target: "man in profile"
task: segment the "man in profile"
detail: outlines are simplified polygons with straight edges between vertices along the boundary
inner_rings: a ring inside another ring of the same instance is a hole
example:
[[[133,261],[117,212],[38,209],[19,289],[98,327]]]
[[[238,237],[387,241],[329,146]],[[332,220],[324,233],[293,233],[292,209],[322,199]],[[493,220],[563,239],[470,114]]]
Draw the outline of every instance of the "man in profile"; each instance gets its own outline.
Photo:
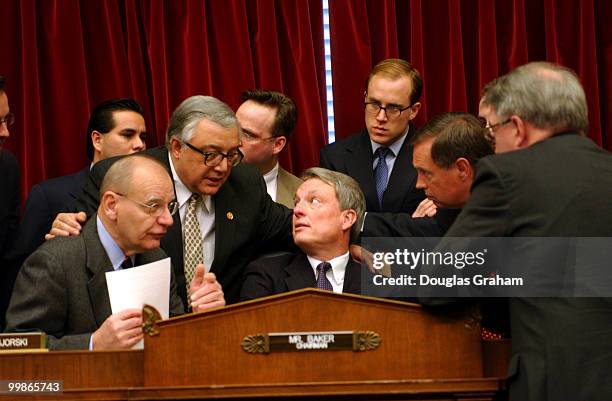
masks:
[[[361,266],[349,257],[349,244],[357,238],[365,209],[365,199],[356,181],[344,174],[320,168],[310,168],[302,174],[303,183],[296,192],[293,213],[293,235],[296,245],[304,252],[261,259],[253,262],[247,267],[241,294],[242,301],[309,287],[314,287],[339,293],[346,292],[360,294]]]
[[[20,192],[20,172],[17,160],[9,151],[3,148],[4,143],[10,134],[9,129],[14,123],[14,115],[10,111],[4,76],[0,76],[0,330],[4,325],[4,318],[17,271],[8,260],[8,255],[15,242],[15,236],[19,223],[19,211],[21,199]]]
[[[612,237],[612,155],[585,137],[588,128],[587,105],[584,91],[574,72],[562,66],[543,62],[535,62],[524,65],[493,81],[483,89],[479,111],[495,144],[496,155],[484,158],[479,162],[470,198],[448,233],[446,237]],[[593,400],[612,399],[612,383],[609,379],[609,367],[612,363],[610,336],[612,332],[612,304],[608,298],[588,298],[552,297],[529,298],[520,296],[509,298],[512,345],[512,355],[508,375],[510,400]],[[531,269],[544,274],[550,268],[555,276],[563,275],[568,265],[539,263]],[[569,254],[567,262],[580,267],[584,261]],[[551,261],[563,256],[569,249],[561,249],[548,257]],[[445,238],[439,248],[448,250],[452,245],[452,238]],[[424,299],[433,305],[446,302],[438,299]]]
[[[287,145],[292,136],[296,125],[297,113],[294,102],[287,96],[281,93],[269,90],[256,89],[243,92],[241,96],[243,102],[236,112],[242,131],[241,139],[242,143],[241,150],[244,155],[244,162],[251,164],[257,168],[264,177],[267,191],[273,200],[290,208],[293,208],[293,198],[297,187],[301,184],[301,180],[281,167],[279,163],[279,154]]]
[[[367,212],[413,213],[424,198],[423,191],[415,187],[417,175],[412,165],[412,149],[410,143],[416,129],[411,122],[417,115],[421,106],[419,100],[422,90],[422,82],[419,72],[406,61],[399,59],[388,59],[380,62],[371,71],[366,81],[364,100],[365,120],[366,128],[360,132],[324,147],[320,154],[320,166],[349,175],[358,182],[365,196]]]
[[[47,333],[49,349],[128,349],[143,338],[141,309],[131,309],[112,314],[106,282],[106,272],[120,270],[166,258],[166,254],[159,248],[161,239],[173,222],[172,216],[177,209],[172,182],[164,166],[152,158],[142,155],[133,155],[120,160],[110,168],[102,183],[100,205],[97,211],[83,228],[81,235],[57,238],[45,243],[28,258],[19,273],[7,315],[7,331],[41,331]],[[192,310],[199,311],[224,305],[223,293],[213,274],[204,274],[204,266],[198,265],[198,272],[192,280]],[[169,314],[176,315],[184,312],[183,304],[177,294],[175,281],[171,279]]]

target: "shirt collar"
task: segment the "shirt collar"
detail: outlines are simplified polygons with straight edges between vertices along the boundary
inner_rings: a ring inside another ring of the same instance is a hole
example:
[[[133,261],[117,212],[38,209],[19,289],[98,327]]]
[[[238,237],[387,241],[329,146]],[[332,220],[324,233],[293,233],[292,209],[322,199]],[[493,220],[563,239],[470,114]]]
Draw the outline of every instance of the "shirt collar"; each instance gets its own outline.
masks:
[[[332,277],[336,285],[341,285],[344,281],[345,272],[348,261],[350,256],[348,251],[344,254],[336,257],[332,259],[327,261],[332,267]],[[307,258],[311,266],[316,278],[317,274],[317,267],[322,261],[307,255]]]
[[[402,136],[395,141],[394,143],[387,147],[392,151],[394,156],[398,155],[410,129],[410,124],[409,124]],[[375,142],[370,139],[373,154],[375,153],[377,149],[384,146]]]
[[[123,262],[127,258],[123,252],[108,232],[99,217],[100,216],[96,216],[96,220],[98,235],[103,247],[105,250],[110,260],[114,270],[118,270]]]
[[[176,199],[178,203],[180,208],[186,203],[193,193],[186,187],[180,179],[173,165],[172,158],[169,151],[168,157],[175,189]],[[202,195],[203,203],[207,211],[211,211],[212,200],[210,195]]]
[[[263,176],[266,183],[267,184],[271,183],[272,182],[277,179],[279,168],[279,163],[275,163],[277,164],[267,173]]]

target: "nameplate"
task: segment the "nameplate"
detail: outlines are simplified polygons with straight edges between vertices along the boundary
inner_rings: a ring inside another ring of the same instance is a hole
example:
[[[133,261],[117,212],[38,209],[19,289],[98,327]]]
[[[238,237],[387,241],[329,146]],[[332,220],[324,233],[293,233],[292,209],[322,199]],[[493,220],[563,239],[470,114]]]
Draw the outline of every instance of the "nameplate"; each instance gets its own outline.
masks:
[[[46,351],[46,344],[45,333],[12,333],[0,334],[0,352],[20,352],[25,351],[29,352],[36,351]]]
[[[381,339],[377,332],[370,331],[336,331],[332,332],[303,332],[256,334],[244,336],[241,346],[245,352],[256,354],[266,354],[274,352],[328,351],[341,350],[348,350],[356,352],[374,350],[380,345]]]

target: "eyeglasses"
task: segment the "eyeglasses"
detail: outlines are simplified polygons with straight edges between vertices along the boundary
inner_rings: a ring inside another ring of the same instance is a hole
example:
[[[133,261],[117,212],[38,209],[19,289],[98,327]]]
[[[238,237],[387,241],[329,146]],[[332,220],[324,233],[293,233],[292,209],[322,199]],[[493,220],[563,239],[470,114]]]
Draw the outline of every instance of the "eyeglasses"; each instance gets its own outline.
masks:
[[[189,142],[184,142],[185,145],[195,152],[201,154],[204,158],[204,164],[209,167],[215,167],[221,163],[224,158],[227,158],[230,165],[233,167],[237,166],[242,160],[244,156],[239,149],[226,153],[221,152],[217,151],[205,152],[188,143]]]
[[[377,115],[382,109],[385,113],[387,119],[395,119],[399,117],[404,110],[411,109],[412,105],[405,107],[397,106],[393,105],[383,106],[377,102],[365,102],[364,104],[366,112],[372,115]]]
[[[253,134],[243,129],[241,133],[241,139],[247,142],[252,143],[256,142],[263,141],[275,140],[278,137],[272,136],[273,137],[262,138],[254,136]]]
[[[512,121],[511,118],[509,118],[499,123],[498,123],[491,125],[486,119],[482,117],[478,117],[478,119],[482,127],[482,128],[487,130],[486,134],[489,140],[490,139],[494,139],[495,128],[496,129]]]
[[[13,113],[8,113],[4,118],[0,119],[0,127],[2,124],[6,124],[7,128],[13,125],[14,123],[15,117]]]
[[[170,201],[169,203],[165,205],[161,203],[151,202],[153,203],[147,204],[143,203],[130,198],[120,193],[114,192],[119,196],[129,200],[138,205],[143,207],[147,209],[149,215],[156,218],[162,215],[166,207],[172,216],[179,210],[179,203],[175,200]]]

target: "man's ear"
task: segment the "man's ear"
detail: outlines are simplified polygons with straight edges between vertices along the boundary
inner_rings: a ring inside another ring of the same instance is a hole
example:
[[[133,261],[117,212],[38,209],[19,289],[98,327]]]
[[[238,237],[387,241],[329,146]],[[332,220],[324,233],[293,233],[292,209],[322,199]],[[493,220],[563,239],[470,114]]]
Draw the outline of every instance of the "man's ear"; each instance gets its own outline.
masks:
[[[284,148],[287,142],[287,140],[285,136],[277,136],[279,137],[275,137],[275,139],[273,142],[273,147],[272,151],[273,155],[278,155]]]
[[[180,159],[180,157],[182,146],[181,142],[177,139],[178,138],[172,137],[170,143],[170,152],[173,156],[174,158],[179,159]]]
[[[471,180],[473,177],[473,170],[471,165],[469,161],[465,158],[459,157],[455,162],[455,166],[457,170],[458,174],[459,177],[461,181],[465,181],[469,179]]]
[[[410,111],[410,120],[413,120],[417,115],[421,107],[421,103],[419,102],[415,102],[411,107],[409,111]]]
[[[91,138],[93,146],[96,151],[101,152],[102,146],[103,136],[104,135],[99,132],[95,130],[91,132]]]
[[[352,209],[349,209],[342,211],[343,216],[341,217],[343,218],[342,225],[342,229],[345,231],[350,231],[352,226],[356,223],[357,217],[356,211]]]
[[[520,117],[516,116],[512,116],[509,124],[513,124],[515,128],[514,139],[514,144],[517,149],[527,147],[529,144],[529,140],[527,127],[525,122]]]
[[[101,210],[106,216],[109,220],[115,221],[117,217],[118,209],[118,205],[117,198],[118,200],[118,195],[111,191],[106,191],[102,196],[101,201],[99,206]]]

